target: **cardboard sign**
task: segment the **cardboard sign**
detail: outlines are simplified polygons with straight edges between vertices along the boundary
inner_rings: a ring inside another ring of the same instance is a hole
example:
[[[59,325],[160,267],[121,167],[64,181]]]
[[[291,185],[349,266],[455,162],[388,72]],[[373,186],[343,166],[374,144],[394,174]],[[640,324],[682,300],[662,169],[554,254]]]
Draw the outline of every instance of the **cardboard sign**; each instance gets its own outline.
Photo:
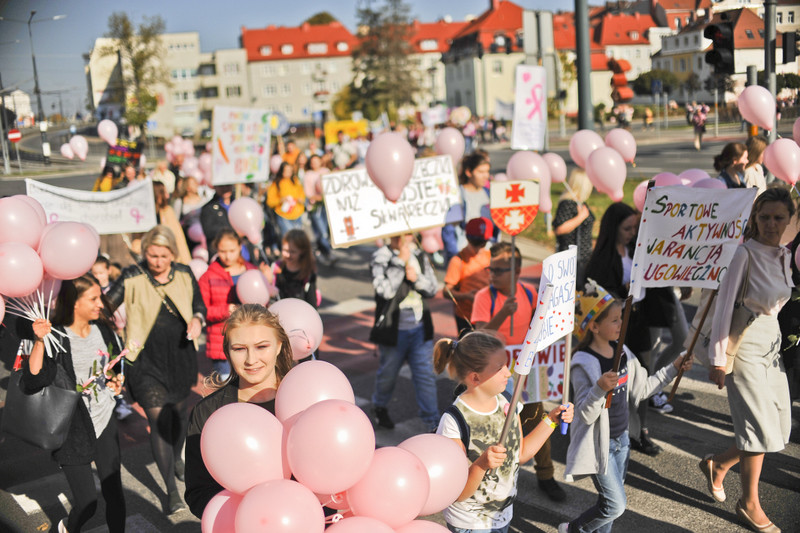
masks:
[[[213,114],[212,163],[212,184],[217,185],[268,181],[269,175],[270,137],[271,113],[262,109],[240,108],[215,106]]]
[[[325,143],[328,145],[336,144],[338,141],[338,132],[343,131],[346,136],[353,140],[362,135],[366,136],[369,130],[367,120],[361,120],[355,121],[353,120],[344,120],[340,121],[329,121],[324,124]]]
[[[124,168],[129,162],[133,162],[136,168],[139,168],[142,150],[142,146],[138,141],[132,140],[117,139],[116,146],[109,146],[106,157],[106,164],[120,168]]]
[[[526,379],[525,390],[528,394],[526,402],[547,401],[553,401],[560,402],[563,395],[563,384],[564,364],[566,353],[566,341],[562,339],[535,354],[532,360],[530,373],[525,377],[521,376],[521,379]],[[523,345],[511,345],[505,347],[507,359],[507,365],[511,368],[515,366],[518,359],[523,352]]]
[[[516,69],[514,116],[511,146],[513,150],[543,150],[547,124],[546,69],[540,66],[518,65]]]
[[[672,186],[668,187],[655,187],[648,190],[634,254],[631,276],[631,294],[638,299],[642,298],[645,287],[686,287],[717,288],[724,275],[745,229],[756,193],[756,188],[725,190]]]
[[[512,236],[520,233],[532,223],[538,213],[539,201],[539,185],[532,181],[508,181],[506,182],[492,182],[490,190],[490,210],[493,221],[502,231]]]
[[[25,180],[28,195],[40,202],[45,211],[48,222],[63,221],[74,221],[92,225],[99,234],[136,233],[148,231],[156,225],[156,215],[152,181],[148,179],[135,182],[130,186],[123,189],[106,192],[91,192],[58,187],[29,179]]]
[[[414,166],[413,176],[396,203],[389,202],[381,191],[376,187],[363,168],[325,174],[321,176],[322,189],[329,222],[332,247],[345,247],[383,237],[407,233],[444,225],[446,214],[451,206],[460,203],[458,182],[452,160],[448,155],[434,157],[417,159]]]

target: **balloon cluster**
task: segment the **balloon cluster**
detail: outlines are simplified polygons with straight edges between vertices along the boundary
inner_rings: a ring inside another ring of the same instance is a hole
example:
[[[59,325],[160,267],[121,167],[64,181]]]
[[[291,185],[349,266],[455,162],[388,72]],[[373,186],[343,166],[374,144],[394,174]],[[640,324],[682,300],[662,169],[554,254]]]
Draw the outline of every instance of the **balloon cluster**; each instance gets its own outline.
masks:
[[[192,177],[196,179],[199,184],[212,185],[212,174],[211,169],[212,157],[208,150],[208,144],[206,147],[206,151],[195,157],[195,147],[193,143],[190,139],[185,139],[180,136],[176,135],[166,143],[164,147],[167,159],[171,164],[180,163],[180,170],[185,177]]]
[[[653,177],[654,185],[658,187],[669,186],[684,186],[698,188],[726,189],[726,185],[722,181],[710,177],[706,171],[696,168],[692,168],[684,171],[678,175],[668,172],[663,172],[658,174]],[[638,184],[633,193],[633,201],[636,208],[641,212],[643,212],[649,179]]]
[[[627,173],[626,163],[633,163],[636,153],[636,141],[630,132],[621,128],[615,128],[608,133],[604,139],[592,130],[579,130],[571,137],[569,145],[569,153],[575,164],[586,170],[588,178],[597,190],[608,195],[613,201],[620,201],[623,197],[623,188]]]
[[[566,166],[563,158],[554,153],[547,153],[540,155],[534,152],[520,151],[513,154],[507,163],[506,172],[495,175],[494,181],[519,180],[532,180],[539,183],[539,211],[549,213],[553,209],[550,194],[551,183],[563,183],[566,179]]]
[[[61,145],[60,152],[63,156],[71,160],[76,156],[78,156],[80,160],[85,161],[88,154],[88,141],[82,135],[74,135],[68,142]]]
[[[370,420],[356,404],[353,390],[344,374],[329,362],[309,361],[295,366],[283,379],[275,399],[275,415],[257,406],[245,403],[229,404],[216,411],[206,422],[201,437],[201,452],[208,471],[225,489],[209,502],[202,517],[203,533],[270,531],[284,533],[321,533],[325,528],[324,506],[337,511],[331,531],[338,533],[425,533],[446,532],[442,526],[414,518],[440,512],[457,498],[467,481],[468,461],[459,446],[450,439],[432,434],[417,435],[394,447],[375,448],[375,436]]]

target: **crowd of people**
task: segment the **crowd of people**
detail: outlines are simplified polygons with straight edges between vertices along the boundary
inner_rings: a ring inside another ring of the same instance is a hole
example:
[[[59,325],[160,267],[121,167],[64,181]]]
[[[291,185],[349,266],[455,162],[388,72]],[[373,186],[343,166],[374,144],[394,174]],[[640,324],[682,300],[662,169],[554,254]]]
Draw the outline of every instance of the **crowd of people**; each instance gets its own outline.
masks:
[[[521,280],[521,251],[501,240],[489,214],[489,153],[473,148],[459,164],[459,220],[443,227],[444,297],[452,302],[458,337],[436,341],[429,301],[437,296],[436,266],[411,233],[384,239],[369,262],[376,304],[370,339],[376,345],[378,358],[371,412],[376,428],[393,430],[390,403],[401,367],[408,362],[420,417],[426,429],[457,441],[471,463],[466,488],[443,514],[451,531],[508,531],[520,465],[532,460],[540,490],[555,502],[568,497],[555,478],[549,436],[560,422],[572,422],[566,465],[567,482],[590,476],[598,493],[597,503],[558,527],[559,533],[608,531],[627,507],[624,485],[631,448],[653,457],[661,452],[647,428],[648,411],[671,412],[663,390],[679,371],[691,368],[692,356],[681,352],[689,330],[682,303],[690,294],[670,288],[651,288],[633,307],[625,338],[620,338],[622,306],[630,287],[633,251],[641,212],[622,202],[613,203],[601,216],[597,238],[593,238],[595,215],[585,204],[593,188],[584,171],[573,170],[552,220],[558,251],[577,245],[578,261],[576,323],[571,378],[572,402],[547,411],[540,400],[520,404],[506,441],[498,443],[508,407],[512,382],[504,346],[522,344],[539,300],[536,287]],[[53,454],[70,484],[74,506],[59,531],[79,532],[98,507],[90,463],[97,465],[109,531],[124,531],[125,504],[121,481],[118,423],[132,412],[121,396],[123,387],[147,418],[151,451],[164,485],[164,513],[173,514],[186,506],[199,518],[210,499],[221,489],[202,463],[199,440],[203,426],[213,412],[229,402],[249,402],[272,412],[279,383],[294,364],[287,334],[266,307],[240,303],[235,286],[244,273],[258,269],[279,298],[298,298],[318,309],[323,299],[317,287],[317,262],[333,265],[338,257],[331,247],[321,192],[305,187],[304,173],[355,167],[363,161],[363,145],[340,136],[328,152],[281,139],[276,150],[282,160],[271,181],[260,188],[243,186],[241,192],[260,201],[267,215],[261,246],[234,232],[227,218],[234,194],[232,185],[205,191],[192,176],[182,176],[180,166],[159,162],[153,174],[158,225],[144,235],[108,236],[92,272],[62,284],[52,320],[16,321],[17,334],[34,342],[22,347],[26,387],[32,392],[54,382],[72,390],[101,351],[127,354],[97,396],[80,403],[66,443]],[[745,236],[720,288],[709,349],[710,380],[728,392],[735,439],[729,450],[706,455],[698,465],[712,499],[725,501],[724,478],[739,463],[743,496],[735,508],[739,519],[754,531],[778,531],[761,506],[757,491],[765,453],[783,450],[791,427],[791,399],[800,392],[797,382],[797,302],[786,304],[800,274],[793,258],[800,236],[788,248],[780,243],[796,207],[788,190],[776,185],[767,186],[761,166],[766,140],[753,136],[746,145],[730,142],[713,162],[727,188],[754,187],[759,190]],[[732,339],[731,315],[742,285],[746,286],[744,304],[757,317],[740,338]],[[197,383],[199,357],[210,359],[205,384],[212,392],[188,413],[189,395]],[[143,177],[129,166],[120,178],[106,167],[94,190],[108,191]],[[446,370],[457,384],[452,405],[442,410],[437,401],[436,376]],[[44,355],[43,338],[55,329],[66,337],[63,348],[54,359]],[[193,257],[209,264],[199,277],[188,265]],[[618,342],[622,343],[619,369],[611,368]],[[187,481],[183,496],[176,480]],[[205,330],[205,349],[197,346]],[[603,409],[610,393],[613,407]]]

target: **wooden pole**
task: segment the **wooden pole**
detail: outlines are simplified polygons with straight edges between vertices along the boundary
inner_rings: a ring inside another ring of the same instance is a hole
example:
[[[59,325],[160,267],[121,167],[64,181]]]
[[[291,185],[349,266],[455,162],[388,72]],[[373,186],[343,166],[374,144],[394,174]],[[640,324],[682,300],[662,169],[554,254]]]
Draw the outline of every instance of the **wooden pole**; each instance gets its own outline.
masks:
[[[701,316],[701,319],[696,329],[690,344],[686,352],[689,355],[693,355],[694,349],[700,333],[711,307],[718,292],[718,289],[714,289],[711,294]],[[670,404],[673,400],[675,395],[683,374],[683,370],[682,367],[679,371],[667,401]]]
[[[509,297],[515,297],[516,293],[516,281],[515,277],[516,271],[516,256],[515,235],[511,235],[511,246],[510,275],[510,293]],[[509,332],[509,336],[513,337],[514,321],[514,316],[513,313],[510,317]]]
[[[619,371],[624,342],[631,312],[632,302],[633,296],[628,296],[625,301],[619,338],[615,350],[612,369],[615,373]],[[611,406],[613,394],[613,389],[607,393],[605,408],[609,408]]]

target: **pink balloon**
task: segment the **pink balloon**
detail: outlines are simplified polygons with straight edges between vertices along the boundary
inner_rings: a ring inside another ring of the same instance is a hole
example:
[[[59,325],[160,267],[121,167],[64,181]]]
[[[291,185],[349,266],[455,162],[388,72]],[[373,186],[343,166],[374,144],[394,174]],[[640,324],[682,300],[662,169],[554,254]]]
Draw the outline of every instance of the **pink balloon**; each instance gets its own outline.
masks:
[[[3,298],[1,294],[0,296],[0,324],[2,324],[3,319],[5,315],[5,303]]]
[[[394,528],[404,525],[417,517],[428,499],[430,487],[426,466],[412,453],[397,447],[384,447],[375,451],[367,472],[358,482],[348,490],[347,496],[354,514],[378,519]]]
[[[17,196],[0,198],[0,242],[18,242],[26,244],[32,248],[36,248],[41,238],[44,227],[39,212],[26,201]]]
[[[317,186],[320,181],[320,175],[317,171],[311,170],[307,170],[303,176],[303,181],[304,191],[307,198],[313,197],[317,195]]]
[[[176,146],[171,140],[165,143],[164,148],[169,160],[175,153],[175,150]]]
[[[73,159],[75,155],[73,150],[69,144],[65,143],[61,145],[60,150],[61,155],[67,158],[68,159]]]
[[[192,259],[199,259],[208,264],[209,258],[209,254],[207,249],[203,244],[195,246],[192,252]]]
[[[497,172],[492,178],[493,181],[502,182],[510,181],[508,177],[505,173],[501,172]]]
[[[384,523],[373,518],[358,516],[353,516],[339,521],[328,528],[325,533],[395,533],[395,530]]]
[[[275,414],[279,421],[284,422],[293,416],[304,411],[309,407],[321,401],[333,399],[340,400],[355,404],[355,397],[352,387],[344,373],[335,366],[328,362],[316,360],[301,363],[292,368],[282,380],[275,399]]]
[[[69,144],[75,154],[83,161],[85,160],[88,153],[88,142],[83,136],[79,135],[75,135],[70,139]]]
[[[282,425],[271,413],[256,405],[242,402],[225,405],[218,409],[208,418],[201,434],[201,451],[204,462],[210,474],[220,485],[237,494],[243,494],[256,485],[275,479],[283,479],[284,475],[281,457]]]
[[[672,173],[668,172],[663,172],[654,176],[653,179],[655,181],[655,185],[659,187],[666,186],[671,186],[682,185],[683,183],[680,177]]]
[[[18,242],[0,243],[0,294],[10,297],[23,297],[35,291],[41,282],[44,273],[41,260],[35,251],[28,245]]]
[[[89,271],[96,260],[98,248],[95,232],[85,224],[76,222],[62,222],[51,229],[42,237],[39,247],[39,253],[45,270],[51,277],[61,279],[74,279]]]
[[[565,181],[567,177],[567,167],[562,157],[555,153],[549,152],[542,155],[543,158],[547,164],[550,171],[551,179],[552,183],[561,183]]]
[[[579,130],[571,137],[569,145],[569,152],[572,159],[577,166],[586,169],[588,157],[595,150],[605,145],[604,141],[597,133],[591,130]]]
[[[205,235],[203,231],[201,223],[198,221],[192,223],[187,230],[187,236],[193,241],[199,243],[205,243],[206,241]]]
[[[552,200],[550,192],[551,188],[550,178],[549,174],[546,176],[542,176],[539,182],[539,211],[545,213],[550,213],[552,210]]]
[[[793,125],[793,138],[798,145],[800,145],[800,118],[797,118]]]
[[[209,153],[202,153],[198,158],[198,169],[205,175],[211,175],[212,155]]]
[[[721,189],[727,189],[726,185],[720,180],[715,178],[710,178],[706,179],[703,179],[696,182],[691,187],[698,188]]]
[[[626,165],[620,154],[612,148],[608,147],[599,147],[590,154],[586,163],[586,169],[588,177],[597,190],[609,195],[612,199],[617,198],[622,198],[622,191],[626,176]]]
[[[190,157],[194,157],[195,151],[194,145],[191,139],[182,139],[182,153]]]
[[[786,138],[782,138],[775,141],[767,147],[764,153],[764,165],[777,177],[783,181],[791,185],[795,185],[800,177],[800,147],[792,140]]]
[[[389,201],[395,202],[401,197],[403,190],[412,177],[415,157],[414,150],[402,134],[392,132],[384,132],[375,137],[368,147],[365,158],[367,172],[370,178]]]
[[[776,108],[775,99],[768,89],[757,85],[750,85],[744,89],[738,98],[738,105],[741,116],[749,122],[767,130],[773,130]]]
[[[421,243],[423,250],[427,253],[432,254],[442,249],[443,248],[443,244],[441,240],[441,228],[432,228],[420,231],[421,239]]]
[[[701,169],[695,168],[691,168],[693,169],[688,169],[680,173],[678,177],[684,185],[691,186],[698,181],[705,179],[709,179],[711,176],[705,171]]]
[[[111,146],[116,146],[118,135],[118,127],[113,121],[106,119],[99,121],[97,128],[98,134],[99,137]]]
[[[262,208],[257,201],[249,197],[243,196],[233,201],[230,206],[228,213],[228,218],[231,225],[237,233],[246,237],[253,244],[260,244],[262,240],[262,236],[261,231],[264,226],[264,213]]]
[[[290,430],[286,446],[286,452],[292,473],[299,482],[314,492],[332,494],[346,490],[362,478],[370,467],[371,461],[375,452],[375,436],[371,422],[361,409],[350,402],[336,399],[330,399],[313,404],[300,414]]]
[[[437,154],[444,155],[450,155],[455,165],[460,161],[464,154],[465,148],[465,141],[461,131],[451,127],[447,127],[441,130],[435,141],[434,148]]]
[[[447,533],[450,531],[445,527],[433,522],[425,520],[414,520],[414,521],[395,529],[395,533]]]
[[[293,360],[298,360],[307,357],[317,350],[322,341],[323,333],[323,326],[322,321],[316,309],[308,303],[302,300],[293,298],[284,298],[270,306],[270,311],[277,315],[281,324],[289,337],[292,347]]]
[[[625,162],[633,162],[635,158],[637,148],[635,139],[630,132],[622,128],[614,128],[607,133],[605,139],[606,146],[613,148],[619,152]]]
[[[94,238],[96,243],[97,248],[99,249],[101,242],[100,236],[98,231],[97,230],[93,225],[89,224],[85,224],[86,227],[90,232]]]
[[[258,304],[264,306],[268,304],[270,298],[267,281],[261,271],[257,269],[248,270],[241,274],[236,283],[236,293],[241,303],[246,304]]]
[[[181,166],[181,170],[185,176],[194,176],[198,170],[198,159],[193,156],[186,156]]]
[[[43,274],[42,281],[37,290],[43,297],[45,302],[51,300],[53,306],[61,288],[62,280],[53,278],[46,274]]]
[[[454,502],[462,492],[466,484],[468,476],[470,463],[460,446],[451,439],[435,434],[420,434],[403,441],[398,447],[414,454],[423,464],[427,470],[430,486],[430,491],[427,500],[418,514],[424,516],[440,512]]]
[[[147,158],[145,154],[141,154],[139,162],[140,169],[145,167],[147,162]]]
[[[265,532],[284,533],[323,533],[325,526],[325,519],[322,507],[313,493],[309,489],[294,481],[288,480],[274,480],[256,486],[249,490],[240,503],[235,518],[235,533],[261,533]]]
[[[201,259],[193,258],[188,265],[192,271],[195,278],[198,279],[208,270],[208,264]]]
[[[638,184],[634,190],[633,195],[633,201],[636,208],[639,212],[643,212],[644,208],[648,185],[649,181],[645,180]]]
[[[544,159],[539,154],[528,151],[517,151],[512,155],[507,164],[506,173],[510,180],[516,181],[521,180],[532,180],[538,182],[545,177],[549,179],[550,175],[548,166]]]
[[[283,161],[282,157],[277,154],[273,154],[270,159],[270,170],[273,174],[277,173]]]
[[[201,529],[202,533],[229,533],[234,531],[236,513],[243,497],[227,490],[223,490],[212,498],[205,507],[201,521]]]

